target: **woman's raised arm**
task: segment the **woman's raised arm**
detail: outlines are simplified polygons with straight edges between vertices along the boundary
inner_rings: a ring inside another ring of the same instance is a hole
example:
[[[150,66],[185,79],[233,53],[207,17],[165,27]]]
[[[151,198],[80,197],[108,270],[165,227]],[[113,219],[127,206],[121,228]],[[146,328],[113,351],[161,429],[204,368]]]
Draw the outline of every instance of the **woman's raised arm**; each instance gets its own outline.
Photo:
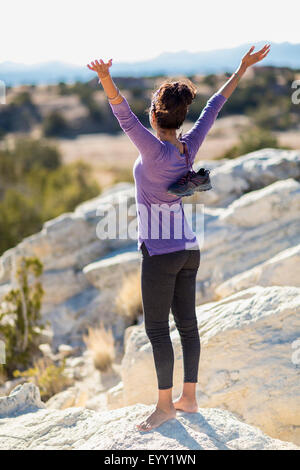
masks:
[[[146,162],[150,165],[155,165],[159,159],[163,159],[166,151],[165,145],[146,128],[132,111],[126,99],[120,93],[113,81],[108,69],[112,66],[112,58],[105,64],[102,60],[98,61],[96,60],[87,65],[89,69],[97,72],[100,81],[108,98],[112,110],[119,122],[120,126],[140,152],[142,160]]]
[[[254,49],[253,45],[249,50],[243,57],[237,69],[223,86],[219,89],[217,93],[222,95],[228,99],[236,88],[240,78],[243,76],[247,69],[249,67],[260,61],[267,56],[270,50],[270,44],[266,44],[264,47],[257,52],[252,54]]]
[[[109,68],[111,67],[112,63],[112,58],[106,64],[101,58],[100,61],[96,60],[86,65],[89,69],[96,72],[99,78],[99,83],[101,83],[106,94],[108,98],[112,104],[118,104],[122,102],[123,98],[113,81],[111,76],[109,72]]]
[[[254,64],[266,57],[270,49],[270,45],[266,44],[262,49],[257,52],[252,54],[254,46],[251,47],[248,52],[244,55],[238,68],[221,88],[208,100],[206,105],[191,130],[186,133],[185,136],[189,147],[192,151],[191,156],[193,162],[200,146],[214,123],[221,109],[227,100],[231,95],[237,86],[238,82],[249,66]]]

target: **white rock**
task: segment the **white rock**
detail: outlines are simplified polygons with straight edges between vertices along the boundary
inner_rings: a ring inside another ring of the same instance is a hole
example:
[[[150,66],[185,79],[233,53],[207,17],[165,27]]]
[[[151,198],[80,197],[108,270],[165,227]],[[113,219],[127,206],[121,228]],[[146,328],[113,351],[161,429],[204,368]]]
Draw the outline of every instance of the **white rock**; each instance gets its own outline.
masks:
[[[44,403],[40,399],[40,393],[38,388],[34,384],[30,383],[26,383],[22,385],[19,385],[12,390],[9,396],[5,397],[0,397],[0,419],[9,416],[14,416],[19,413],[29,412],[30,411],[45,407]]]
[[[46,407],[49,409],[60,409],[62,410],[74,406],[76,399],[77,394],[75,389],[68,389],[56,394],[49,399],[46,403]]]
[[[51,359],[54,359],[54,355],[52,351],[51,347],[48,343],[44,343],[39,345],[39,349],[45,357],[47,357]]]
[[[114,409],[119,408],[124,406],[124,400],[123,402],[124,392],[123,385],[122,381],[114,387],[108,390],[107,395],[107,405],[109,409]]]
[[[200,246],[201,256],[200,267],[197,274],[197,304],[209,301],[214,299],[214,290],[219,285],[236,275],[250,269],[283,251],[300,243],[300,220],[299,216],[300,202],[300,185],[296,180],[290,179],[274,183],[267,187],[244,195],[225,209],[206,209],[205,214],[205,228],[204,241]]]
[[[100,413],[80,408],[70,408],[63,410],[40,410],[34,413],[27,413],[21,416],[0,420],[1,432],[0,450],[7,450],[69,450],[73,449],[84,450],[185,450],[215,450],[219,449],[240,450],[269,450],[290,449],[296,450],[300,448],[290,443],[270,438],[259,430],[240,421],[230,412],[217,409],[200,409],[199,413],[192,414],[178,413],[177,419],[170,420],[150,433],[140,433],[135,426],[143,420],[154,408],[139,404],[131,407]]]
[[[100,289],[110,288],[114,290],[112,294],[115,298],[115,290],[120,287],[122,279],[129,274],[139,269],[141,260],[141,256],[139,252],[135,251],[136,252],[126,252],[121,254],[108,257],[97,262],[92,263],[86,266],[83,270],[83,272],[91,284]]]
[[[289,178],[299,179],[300,175],[300,151],[296,150],[291,151],[287,150],[265,148],[242,156],[234,159],[230,159],[222,165],[213,168],[211,172],[211,178],[213,190],[203,193],[199,193],[199,199],[206,204],[212,205],[225,206],[245,193],[265,187],[277,181]]]
[[[44,271],[41,280],[45,293],[42,306],[42,314],[45,321],[50,321],[55,337],[56,344],[67,339],[77,342],[88,324],[93,322],[100,309],[106,319],[106,323],[115,324],[116,336],[121,337],[125,329],[124,321],[119,319],[114,313],[110,313],[112,304],[115,300],[114,295],[109,296],[108,292],[101,293],[92,286],[82,270],[87,265],[100,259],[109,253],[126,247],[130,250],[133,246],[136,252],[136,240],[118,238],[117,234],[115,239],[100,239],[97,230],[98,224],[105,216],[98,209],[106,207],[110,208],[109,216],[119,212],[123,212],[135,202],[134,185],[128,184],[115,187],[100,196],[78,206],[73,213],[66,213],[46,222],[40,232],[24,239],[20,244],[4,253],[0,259],[0,302],[6,292],[10,290],[13,258],[23,256],[37,256],[44,265]],[[123,228],[122,224],[118,224],[118,230],[121,236]],[[135,218],[135,214],[128,217],[129,222]]]
[[[59,353],[62,357],[66,357],[71,355],[74,354],[75,350],[76,349],[71,346],[66,344],[60,344],[58,348]]]
[[[266,224],[278,219],[282,216],[285,218],[291,218],[298,214],[300,209],[300,196],[299,183],[291,178],[285,180],[276,182],[262,189],[249,192],[233,202],[222,214],[220,218],[221,221],[244,227],[253,227],[262,224]]]
[[[197,314],[201,343],[201,353],[199,373],[199,404],[203,407],[222,407],[238,414],[248,423],[259,427],[271,436],[300,443],[299,427],[300,423],[299,407],[300,393],[299,367],[292,360],[292,343],[300,337],[300,288],[292,287],[264,287],[257,286],[237,293],[220,301],[208,303],[197,308]],[[157,381],[155,372],[151,345],[142,325],[136,327],[127,341],[125,355],[122,362],[121,374],[124,387],[123,403],[128,406],[139,402],[147,404],[155,403],[157,396]],[[171,324],[171,337],[173,344],[175,360],[174,383],[174,398],[180,393],[182,385],[182,354],[179,336],[173,321]]]
[[[265,262],[258,265],[253,268],[235,276],[217,287],[214,292],[218,298],[223,298],[239,291],[255,285],[266,286],[276,285],[281,286],[285,286],[286,285],[300,287],[300,245],[290,248],[279,253]]]
[[[50,322],[54,335],[54,343],[69,342],[79,343],[87,325],[104,320],[107,326],[113,325],[115,339],[121,339],[128,324],[114,312],[115,297],[121,282],[121,275],[138,266],[139,256],[136,250],[136,241],[126,239],[99,239],[97,235],[98,223],[105,218],[98,211],[99,207],[111,207],[110,221],[114,213],[118,214],[135,202],[133,185],[118,185],[102,195],[77,207],[73,213],[67,213],[45,223],[41,232],[26,238],[16,247],[5,252],[0,259],[0,299],[10,287],[11,267],[13,255],[38,256],[44,265],[43,283],[45,294],[42,310],[43,319]],[[299,214],[300,184],[290,178],[299,176],[299,152],[268,149],[264,149],[233,160],[225,161],[220,164],[213,164],[214,191],[208,192],[215,195],[214,205],[225,206],[230,202],[229,207],[205,207],[205,236],[201,248],[201,263],[197,278],[197,304],[214,299],[215,288],[229,279],[266,261],[280,252],[300,243],[300,225]],[[206,202],[204,193],[199,193],[200,200]],[[118,228],[118,235],[123,232],[122,224]],[[132,214],[128,222],[136,218]]]
[[[81,271],[77,272],[73,269],[66,269],[62,270],[55,270],[47,271],[42,275],[41,280],[45,294],[43,298],[43,304],[45,304],[44,311],[53,308],[53,305],[61,304],[70,298],[80,293],[89,287],[89,283]]]

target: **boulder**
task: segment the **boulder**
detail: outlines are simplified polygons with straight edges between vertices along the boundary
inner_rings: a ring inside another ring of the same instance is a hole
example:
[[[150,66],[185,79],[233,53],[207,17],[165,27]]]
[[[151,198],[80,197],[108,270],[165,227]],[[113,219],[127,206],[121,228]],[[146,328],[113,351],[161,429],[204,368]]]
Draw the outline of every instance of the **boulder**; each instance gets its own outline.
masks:
[[[200,242],[201,258],[200,265],[197,275],[197,305],[215,299],[214,290],[221,284],[236,275],[244,272],[268,260],[282,251],[300,244],[300,221],[299,217],[300,205],[300,183],[291,179],[276,182],[265,188],[245,194],[224,209],[205,208],[204,219],[205,232],[200,234]]]
[[[282,286],[286,285],[300,287],[300,245],[295,246],[282,251],[265,262],[258,265],[237,275],[221,284],[215,289],[215,295],[219,298],[223,298],[241,290],[257,285],[264,286],[268,286],[275,285]]]
[[[107,288],[113,290],[112,294],[115,298],[116,290],[120,289],[121,282],[127,275],[139,269],[140,268],[141,256],[139,252],[135,251],[131,252],[127,252],[111,256],[90,264],[83,269],[83,272],[90,283],[101,290]]]
[[[110,409],[114,409],[119,408],[124,406],[124,399],[123,401],[124,394],[123,383],[119,382],[117,385],[108,390],[107,395],[107,407]]]
[[[300,179],[300,150],[291,150],[264,148],[247,154],[237,158],[227,160],[221,165],[215,165],[208,163],[207,168],[211,168],[211,179],[213,190],[203,193],[199,193],[198,198],[207,205],[219,207],[224,207],[244,194],[267,186],[277,181],[283,180],[290,178]]]
[[[70,388],[61,392],[56,394],[47,401],[46,404],[47,409],[58,409],[63,410],[67,408],[74,407],[84,406],[86,402],[87,398],[87,394],[83,391],[79,391],[76,387],[70,387]]]
[[[153,407],[139,404],[133,406],[105,412],[97,412],[79,407],[61,410],[41,409],[37,406],[35,412],[27,412],[22,415],[13,414],[1,420],[1,431],[0,450],[7,450],[142,450],[251,450],[300,450],[296,445],[271,438],[257,428],[244,423],[227,410],[201,408],[198,413],[189,414],[178,412],[176,418],[169,421],[149,433],[138,432],[135,424],[140,422],[153,411]],[[34,390],[33,396],[38,396],[38,390]],[[9,397],[3,399],[8,401]]]
[[[300,338],[300,288],[275,286],[267,287],[256,286],[236,293],[219,301],[208,303],[197,308],[197,315],[201,344],[201,352],[199,372],[198,400],[201,407],[221,407],[236,413],[248,423],[257,426],[273,437],[300,443],[299,427],[300,423],[299,406],[300,392],[299,367],[292,359],[294,341]],[[127,341],[125,354],[122,362],[121,373],[123,385],[123,406],[139,403],[150,404],[155,402],[157,397],[157,381],[154,366],[152,348],[144,330],[144,325],[136,326]],[[179,395],[182,385],[182,354],[179,335],[173,321],[171,320],[170,329],[175,359],[174,382],[174,399]],[[110,407],[113,407],[113,396],[110,396]],[[117,402],[120,403],[120,389]]]
[[[224,208],[205,207],[203,213],[204,217],[203,222],[204,230],[198,232],[198,237],[201,253],[201,261],[197,276],[197,305],[217,298],[216,290],[219,285],[234,277],[260,265],[284,250],[300,244],[300,223],[299,219],[300,199],[300,183],[292,178],[273,183],[267,187],[245,194]],[[140,257],[138,252],[128,251],[123,253],[108,254],[98,262],[93,263],[85,267],[83,271],[91,283],[100,289],[109,287],[114,297],[123,275],[138,268]]]
[[[38,387],[31,383],[26,383],[22,385],[19,385],[12,390],[9,396],[0,397],[0,418],[11,417],[23,413],[28,412],[45,407],[40,398],[40,393]]]
[[[136,250],[136,241],[121,236],[124,229],[122,223],[117,223],[117,238],[99,239],[98,225],[108,214],[110,219],[135,203],[134,186],[130,184],[120,184],[98,197],[79,205],[73,213],[63,214],[45,223],[41,232],[26,238],[14,248],[6,251],[0,259],[0,303],[4,295],[12,288],[12,269],[14,261],[23,256],[37,256],[44,265],[44,271],[41,280],[45,293],[42,305],[42,311],[43,319],[50,322],[54,335],[54,345],[64,342],[72,342],[77,345],[88,325],[104,320],[105,326],[115,325],[113,329],[117,339],[121,338],[127,324],[112,309],[115,299],[115,294],[109,290],[94,287],[91,274],[87,276],[83,270],[87,265],[87,272],[93,271],[95,276],[96,270],[90,269],[90,263],[95,262],[109,254],[118,255],[121,249]],[[134,220],[136,216],[130,215],[127,222]],[[117,289],[120,281],[114,286]]]
[[[134,203],[134,185],[129,188],[120,190],[108,195],[102,195],[78,206],[73,213],[66,213],[46,222],[40,232],[26,238],[14,248],[7,250],[1,257],[0,285],[10,281],[12,264],[15,256],[37,256],[43,263],[45,272],[53,270],[63,270],[73,268],[76,272],[89,263],[98,259],[113,250],[134,243],[134,240],[122,239],[100,239],[97,232],[97,227],[100,221],[107,216],[107,209],[109,214],[117,213],[125,209]],[[122,226],[118,223],[118,230],[123,230]],[[136,217],[130,216],[129,221]]]

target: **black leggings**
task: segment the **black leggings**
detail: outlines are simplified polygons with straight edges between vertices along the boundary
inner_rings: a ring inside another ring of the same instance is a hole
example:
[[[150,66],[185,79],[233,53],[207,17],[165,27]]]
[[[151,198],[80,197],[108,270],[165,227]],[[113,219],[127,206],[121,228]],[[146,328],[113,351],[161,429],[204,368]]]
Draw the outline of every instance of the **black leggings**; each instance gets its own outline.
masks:
[[[142,252],[141,275],[142,298],[146,333],[152,346],[159,389],[167,389],[173,386],[174,353],[169,333],[169,315],[171,307],[177,329],[179,331],[183,352],[184,382],[196,383],[198,379],[198,370],[200,355],[200,341],[195,310],[195,292],[196,276],[200,263],[200,250],[183,250],[170,253],[150,256],[144,242],[141,247]]]

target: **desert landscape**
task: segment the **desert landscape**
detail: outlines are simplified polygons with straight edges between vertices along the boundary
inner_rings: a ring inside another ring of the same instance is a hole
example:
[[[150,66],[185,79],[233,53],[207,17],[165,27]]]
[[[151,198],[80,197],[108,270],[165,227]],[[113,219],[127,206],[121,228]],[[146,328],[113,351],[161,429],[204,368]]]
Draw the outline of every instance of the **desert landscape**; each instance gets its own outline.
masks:
[[[299,267],[300,245],[300,151],[265,148],[231,159],[207,160],[213,165],[212,176],[213,191],[191,196],[204,204],[205,232],[197,281],[197,318],[202,347],[198,389],[199,413],[191,415],[179,411],[177,418],[150,432],[151,440],[134,429],[134,422],[148,412],[156,401],[155,372],[150,344],[144,330],[139,280],[141,259],[134,239],[99,240],[96,235],[96,227],[99,222],[98,208],[107,203],[123,211],[134,202],[134,185],[129,182],[120,182],[105,190],[100,195],[45,223],[41,231],[26,238],[1,255],[0,299],[3,310],[8,301],[5,296],[19,284],[16,268],[20,259],[39,259],[43,266],[39,279],[44,291],[40,323],[46,325],[32,341],[38,353],[33,370],[20,373],[2,383],[0,400],[1,434],[11,437],[1,438],[0,448],[61,449],[300,449],[299,381],[300,297],[300,274]],[[182,377],[182,355],[178,333],[172,320],[171,333],[175,356],[174,397],[179,394]],[[36,280],[32,273],[27,279],[33,289]],[[48,429],[47,440],[42,437]],[[113,432],[117,423],[118,435]]]
[[[27,451],[68,451],[68,458],[96,450],[99,466],[203,465],[203,451],[219,451],[208,456],[224,459],[235,451],[289,451],[300,451],[300,66],[299,5],[288,0],[284,3],[253,0],[250,5],[232,0],[225,2],[189,2],[152,0],[144,9],[138,0],[107,2],[92,0],[73,2],[28,0],[24,2],[5,2],[2,8],[0,78],[0,449],[21,458],[24,467]]]

